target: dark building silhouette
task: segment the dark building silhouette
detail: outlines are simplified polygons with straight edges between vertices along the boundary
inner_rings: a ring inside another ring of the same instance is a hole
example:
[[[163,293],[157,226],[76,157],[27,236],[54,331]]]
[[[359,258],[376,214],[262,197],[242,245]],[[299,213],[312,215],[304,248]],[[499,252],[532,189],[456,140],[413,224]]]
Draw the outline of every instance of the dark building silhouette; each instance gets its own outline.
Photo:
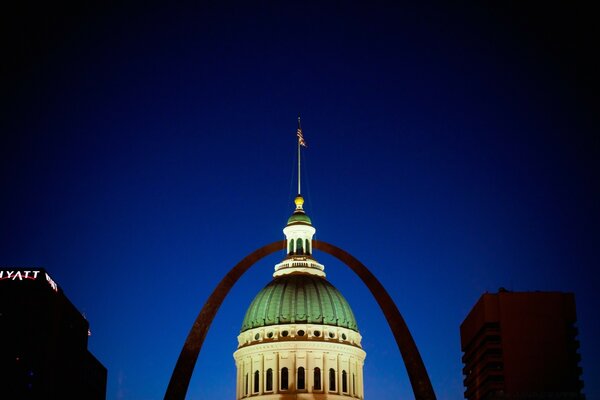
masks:
[[[578,353],[579,343],[577,339],[575,301],[573,293],[545,292],[510,292],[500,288],[499,294],[483,294],[460,327],[464,381],[465,388],[464,397],[469,400],[490,399],[585,399],[581,392],[584,383],[580,378],[582,371],[579,365],[580,357]]]
[[[1,269],[0,274],[0,372],[0,399],[105,399],[106,391],[107,369],[87,350],[89,326],[87,321],[68,299],[44,269]]]

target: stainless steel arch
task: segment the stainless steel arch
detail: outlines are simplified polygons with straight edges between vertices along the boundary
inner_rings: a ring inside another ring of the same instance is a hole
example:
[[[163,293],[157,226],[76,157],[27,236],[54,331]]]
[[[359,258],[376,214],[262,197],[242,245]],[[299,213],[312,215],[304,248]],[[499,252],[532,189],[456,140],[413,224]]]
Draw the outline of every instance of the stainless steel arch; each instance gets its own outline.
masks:
[[[211,323],[224,299],[237,280],[253,265],[262,258],[276,251],[285,249],[286,241],[277,241],[262,247],[251,253],[230,270],[217,286],[206,302],[195,321],[187,337],[171,377],[164,399],[169,400],[184,400],[198,356]],[[407,370],[415,398],[419,400],[434,400],[436,397],[428,375],[415,343],[405,322],[394,302],[377,278],[358,260],[342,249],[322,241],[313,241],[313,248],[329,253],[343,262],[356,273],[370,290],[383,312],[395,338]]]

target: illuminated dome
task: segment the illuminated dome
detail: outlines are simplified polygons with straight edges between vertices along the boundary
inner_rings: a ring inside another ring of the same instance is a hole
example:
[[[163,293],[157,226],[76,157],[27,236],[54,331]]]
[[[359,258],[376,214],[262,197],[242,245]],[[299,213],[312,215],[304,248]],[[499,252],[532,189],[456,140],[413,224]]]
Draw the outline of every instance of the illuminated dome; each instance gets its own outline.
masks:
[[[296,207],[283,231],[286,237],[286,254],[283,260],[274,267],[273,279],[256,295],[246,312],[238,338],[238,347],[234,354],[237,372],[236,385],[236,400],[311,400],[318,399],[339,400],[364,400],[363,367],[366,354],[361,345],[362,337],[358,330],[356,319],[347,301],[335,287],[327,281],[323,266],[312,257],[313,237],[316,231],[303,208],[304,199],[299,194],[294,201]]]
[[[242,326],[241,332],[254,328],[273,325],[301,323],[330,325],[347,328],[358,332],[357,324],[353,313],[348,303],[339,291],[324,278],[308,274],[291,274],[276,278],[257,294],[247,311]]]

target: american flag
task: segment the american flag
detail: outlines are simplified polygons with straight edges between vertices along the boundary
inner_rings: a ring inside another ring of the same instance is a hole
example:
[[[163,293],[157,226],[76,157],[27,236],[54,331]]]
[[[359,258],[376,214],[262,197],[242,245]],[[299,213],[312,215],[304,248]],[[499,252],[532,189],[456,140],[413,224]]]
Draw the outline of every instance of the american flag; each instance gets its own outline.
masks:
[[[300,146],[307,147],[307,145],[305,141],[303,135],[302,130],[303,129],[299,128],[297,130],[298,143],[299,141]]]

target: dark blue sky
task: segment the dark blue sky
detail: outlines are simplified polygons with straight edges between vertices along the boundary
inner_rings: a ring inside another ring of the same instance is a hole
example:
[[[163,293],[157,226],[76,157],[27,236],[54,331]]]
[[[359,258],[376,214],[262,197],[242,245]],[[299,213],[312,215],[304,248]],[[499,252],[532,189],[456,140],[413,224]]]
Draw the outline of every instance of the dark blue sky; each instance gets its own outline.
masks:
[[[463,398],[459,325],[482,293],[499,289],[568,291],[576,294],[586,395],[600,399],[600,353],[596,270],[599,265],[599,155],[597,101],[591,88],[591,40],[583,10],[565,9],[554,3],[488,6],[403,5],[300,2],[239,4],[218,2],[179,5],[90,3],[86,5],[41,5],[5,14],[1,88],[0,263],[5,266],[44,266],[91,323],[90,349],[109,370],[108,399],[161,399],[187,332],[210,292],[227,270],[252,250],[283,237],[281,230],[293,208],[296,116],[300,111],[309,148],[304,152],[306,208],[317,229],[317,238],[345,248],[370,268],[390,292],[409,325],[440,399]],[[321,253],[330,281],[344,293],[356,313],[366,352],[366,397],[380,400],[412,397],[411,388],[392,335],[370,294],[347,268]],[[243,315],[253,296],[269,281],[273,266],[284,254],[266,259],[239,282],[220,310],[206,340],[189,391],[189,399],[234,398],[235,369],[232,356]]]

